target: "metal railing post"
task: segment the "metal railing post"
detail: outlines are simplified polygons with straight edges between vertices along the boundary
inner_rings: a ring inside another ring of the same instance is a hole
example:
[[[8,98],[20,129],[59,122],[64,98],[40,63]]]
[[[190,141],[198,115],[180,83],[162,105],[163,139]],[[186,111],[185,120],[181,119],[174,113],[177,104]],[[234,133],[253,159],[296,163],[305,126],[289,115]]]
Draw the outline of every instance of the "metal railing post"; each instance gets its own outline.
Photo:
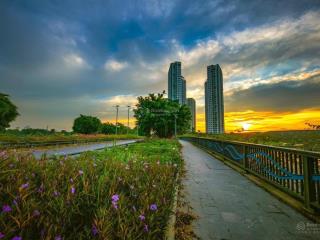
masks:
[[[243,167],[246,171],[248,169],[248,165],[247,152],[247,146],[245,145],[241,146],[243,147]]]
[[[304,181],[304,202],[305,206],[309,211],[312,210],[311,207],[310,203],[315,200],[315,191],[314,186],[312,183],[312,159],[308,158],[308,156],[304,155],[302,157],[303,161],[303,165]]]

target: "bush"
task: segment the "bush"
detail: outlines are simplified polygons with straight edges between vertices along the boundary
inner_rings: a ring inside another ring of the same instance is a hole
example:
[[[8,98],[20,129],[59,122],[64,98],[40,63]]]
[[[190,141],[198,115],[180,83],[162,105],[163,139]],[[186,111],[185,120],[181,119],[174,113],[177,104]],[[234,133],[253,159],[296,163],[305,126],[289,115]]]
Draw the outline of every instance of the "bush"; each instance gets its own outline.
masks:
[[[74,121],[73,127],[73,131],[77,133],[88,134],[97,133],[99,130],[101,126],[101,121],[96,117],[81,115],[77,118]]]

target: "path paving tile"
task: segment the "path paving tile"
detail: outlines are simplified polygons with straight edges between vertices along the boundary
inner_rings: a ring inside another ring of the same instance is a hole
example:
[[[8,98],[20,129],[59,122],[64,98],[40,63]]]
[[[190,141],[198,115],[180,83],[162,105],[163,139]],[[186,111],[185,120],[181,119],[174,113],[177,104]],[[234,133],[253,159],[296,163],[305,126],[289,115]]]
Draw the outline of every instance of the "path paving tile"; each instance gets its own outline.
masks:
[[[194,228],[197,235],[202,239],[217,239],[221,240],[242,239],[290,240],[301,239],[320,239],[320,224],[314,224],[298,212],[286,205],[239,173],[227,166],[204,151],[185,141],[180,141],[183,147],[182,153],[186,163],[187,174],[184,180],[186,195],[186,199],[190,204],[195,214],[200,218],[194,222]]]

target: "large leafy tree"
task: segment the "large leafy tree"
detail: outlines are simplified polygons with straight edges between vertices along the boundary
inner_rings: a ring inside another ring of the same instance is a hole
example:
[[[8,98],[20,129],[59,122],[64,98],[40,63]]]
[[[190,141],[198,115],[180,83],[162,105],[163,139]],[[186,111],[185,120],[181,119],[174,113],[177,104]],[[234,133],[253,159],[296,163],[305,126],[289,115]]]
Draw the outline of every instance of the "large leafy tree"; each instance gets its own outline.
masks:
[[[74,120],[73,129],[74,132],[79,133],[87,134],[96,133],[100,130],[101,125],[101,121],[96,117],[83,115],[80,115],[79,117]]]
[[[181,105],[177,102],[164,98],[164,92],[157,94],[150,94],[146,97],[138,96],[138,104],[135,106],[137,107],[134,111],[137,122],[140,134],[148,136],[152,134],[156,135],[160,137],[172,137],[175,132],[175,121],[176,123],[177,133],[180,134],[185,133],[190,127],[191,114],[189,108],[185,105]]]
[[[9,123],[15,119],[19,114],[17,110],[17,108],[10,100],[8,95],[1,93],[0,94],[0,130],[4,130],[6,128],[10,127],[10,125]]]

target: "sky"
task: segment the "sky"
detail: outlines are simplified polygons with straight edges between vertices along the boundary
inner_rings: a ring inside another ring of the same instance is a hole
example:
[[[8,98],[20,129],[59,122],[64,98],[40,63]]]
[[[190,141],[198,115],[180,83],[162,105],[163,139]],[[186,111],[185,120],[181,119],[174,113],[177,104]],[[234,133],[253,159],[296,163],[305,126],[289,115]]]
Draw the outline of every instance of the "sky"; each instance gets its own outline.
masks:
[[[211,0],[126,0],[27,0],[0,0],[0,92],[7,93],[18,107],[20,116],[11,124],[13,128],[18,127],[50,128],[71,130],[73,119],[82,114],[97,116],[103,121],[113,122],[115,118],[115,105],[120,104],[120,121],[126,122],[127,105],[135,106],[137,96],[167,91],[167,74],[170,62],[181,61],[183,74],[187,82],[187,97],[195,98],[197,106],[197,129],[204,131],[204,83],[206,79],[206,66],[218,63],[222,68],[224,79],[224,95],[226,131],[233,131],[244,127],[252,131],[306,129],[305,122],[320,123],[320,0]],[[130,126],[135,126],[131,111]]]

